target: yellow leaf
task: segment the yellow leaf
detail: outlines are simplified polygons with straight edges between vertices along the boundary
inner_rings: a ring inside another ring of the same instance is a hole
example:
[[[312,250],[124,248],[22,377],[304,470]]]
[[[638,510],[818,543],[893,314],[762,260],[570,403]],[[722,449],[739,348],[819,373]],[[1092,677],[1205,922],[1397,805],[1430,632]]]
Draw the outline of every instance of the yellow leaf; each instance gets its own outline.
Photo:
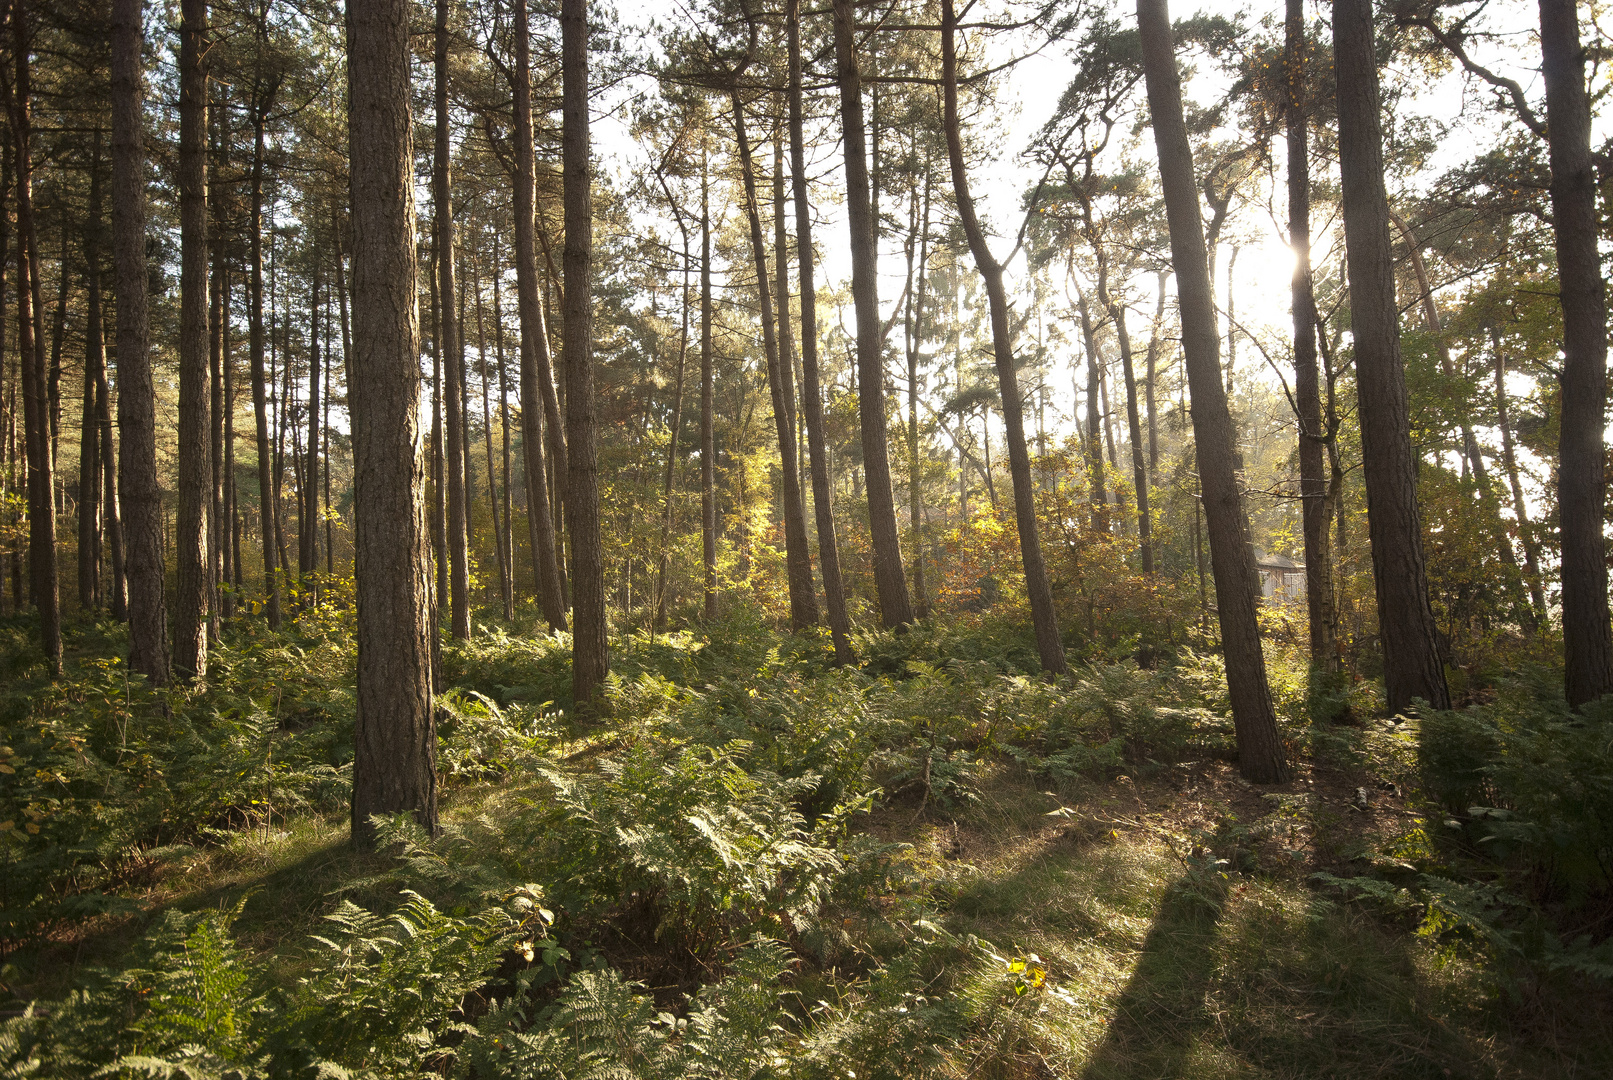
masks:
[[[40,830],[39,826],[35,823],[30,822],[26,827],[26,830],[31,834],[38,834]]]

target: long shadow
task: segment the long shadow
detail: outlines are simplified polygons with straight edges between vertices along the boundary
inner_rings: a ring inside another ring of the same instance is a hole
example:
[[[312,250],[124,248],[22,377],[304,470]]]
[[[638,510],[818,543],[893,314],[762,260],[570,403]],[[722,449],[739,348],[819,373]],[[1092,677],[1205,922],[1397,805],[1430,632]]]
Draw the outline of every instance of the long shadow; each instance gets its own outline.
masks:
[[[1190,874],[1171,883],[1145,940],[1141,957],[1115,1006],[1107,1033],[1082,1072],[1083,1080],[1110,1080],[1134,1077],[1160,1078],[1186,1076],[1187,1059],[1209,1022],[1204,1002],[1215,968],[1214,948],[1224,904],[1224,882]]]

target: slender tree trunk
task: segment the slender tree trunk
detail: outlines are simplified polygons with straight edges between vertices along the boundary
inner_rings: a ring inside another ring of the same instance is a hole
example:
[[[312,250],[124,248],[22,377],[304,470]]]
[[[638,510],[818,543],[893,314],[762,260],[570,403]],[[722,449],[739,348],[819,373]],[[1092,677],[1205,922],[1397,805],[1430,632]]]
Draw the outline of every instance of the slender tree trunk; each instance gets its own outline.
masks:
[[[847,196],[852,258],[852,289],[856,319],[859,410],[875,581],[882,621],[887,628],[910,624],[914,619],[900,548],[889,465],[880,323],[877,290],[877,221],[868,174],[861,82],[855,48],[855,15],[852,0],[833,0],[834,28],[847,184]]]
[[[487,361],[485,319],[485,306],[479,274],[473,272],[472,288],[476,297],[477,354],[480,383],[488,496],[495,544],[495,554],[498,564],[501,606],[506,619],[513,619],[513,597],[504,550],[504,534],[500,512],[491,424],[490,386]],[[493,274],[496,282],[497,269],[495,252]]]
[[[90,173],[89,219],[84,233],[85,281],[86,296],[85,349],[79,471],[78,550],[78,586],[80,607],[87,611],[99,611],[102,606],[102,457],[100,443],[102,431],[97,403],[99,387],[105,380],[106,362],[99,275],[101,212],[101,141],[97,131]]]
[[[351,839],[360,848],[374,845],[372,815],[409,810],[427,831],[436,830],[436,781],[430,635],[430,587],[424,531],[424,464],[420,450],[417,276],[410,93],[409,4],[404,0],[349,0],[346,8],[350,109],[349,139],[353,238],[353,336],[357,347],[350,360],[354,384],[365,389],[350,397],[354,446],[358,677]]]
[[[166,624],[165,577],[162,556],[162,516],[155,457],[155,397],[150,358],[146,252],[146,170],[144,144],[143,17],[141,0],[114,0],[112,24],[112,239],[116,294],[120,507],[125,537],[131,670],[157,686],[167,682],[169,669]]]
[[[1256,784],[1285,781],[1289,772],[1267,682],[1256,612],[1257,575],[1247,537],[1247,526],[1236,476],[1232,426],[1217,356],[1218,342],[1191,151],[1184,123],[1180,83],[1166,0],[1138,0],[1137,8],[1146,82],[1176,272],[1195,441],[1214,573],[1218,611],[1242,776]]]
[[[1128,426],[1136,496],[1140,564],[1143,574],[1152,574],[1154,570],[1153,550],[1149,498],[1149,481],[1142,438],[1137,389],[1132,360],[1132,353],[1123,304],[1111,298],[1108,303],[1111,317],[1114,321],[1121,358],[1127,401]]]
[[[1023,405],[1019,390],[1002,268],[990,251],[983,230],[977,218],[969,188],[958,114],[956,35],[956,19],[953,0],[942,0],[942,73],[944,104],[944,127],[959,218],[987,291],[994,351],[1014,493],[1015,510],[1026,586],[1042,667],[1051,674],[1063,673],[1067,668],[1046,568],[1040,545],[1035,506],[1035,492],[1023,422]]]
[[[1539,545],[1531,524],[1516,459],[1508,395],[1505,384],[1506,366],[1498,330],[1492,325],[1490,332],[1495,383],[1497,422],[1502,442],[1502,462],[1508,481],[1517,528],[1524,553],[1527,582],[1536,625],[1548,615],[1540,571]]]
[[[535,238],[535,187],[529,27],[527,0],[514,0],[516,65],[513,83],[515,168],[514,182],[515,244],[518,313],[521,329],[521,429],[528,509],[529,539],[533,552],[537,597],[546,620],[555,631],[566,628],[566,610],[561,583],[561,572],[544,450],[544,420],[546,416],[550,445],[564,445],[556,400],[552,414],[548,410],[554,391],[548,336],[539,284]]]
[[[787,359],[782,356],[768,280],[767,252],[760,217],[754,166],[744,119],[744,111],[736,77],[729,90],[757,283],[760,321],[781,464],[781,506],[785,527],[786,564],[790,601],[792,630],[800,630],[819,621],[795,455],[792,373]],[[781,258],[780,275],[786,273]]]
[[[179,348],[177,563],[173,655],[175,674],[183,680],[203,680],[206,674],[210,588],[208,550],[211,479],[210,442],[211,437],[208,315],[207,156],[207,0],[182,0],[180,38],[180,139],[178,167],[181,237],[181,300]]]
[[[568,477],[566,519],[571,541],[573,608],[573,699],[579,707],[586,707],[598,694],[609,667],[603,563],[599,516],[597,425],[591,350],[592,316],[590,275],[592,248],[591,184],[588,101],[588,16],[586,0],[561,0],[563,104],[563,193],[565,217],[562,360],[566,385]]]
[[[1159,482],[1159,452],[1156,398],[1158,353],[1161,340],[1166,302],[1166,287],[1168,271],[1159,270],[1157,285],[1157,305],[1151,328],[1149,343],[1146,356],[1146,406],[1148,437],[1148,471],[1150,486],[1157,486]]]
[[[1094,530],[1107,531],[1109,526],[1101,431],[1103,422],[1100,410],[1101,371],[1095,331],[1084,292],[1078,290],[1078,304],[1084,348],[1087,360],[1085,456],[1088,472],[1091,525]]]
[[[209,641],[218,641],[224,610],[224,586],[227,581],[228,557],[224,510],[224,469],[225,389],[223,375],[228,297],[222,202],[209,187],[208,209],[213,219],[209,227],[210,259],[208,335],[209,341],[209,484],[208,527]],[[209,108],[214,175],[224,175],[228,144],[227,130],[223,122],[228,111],[227,102],[221,101],[218,106]]]
[[[1604,445],[1607,339],[1606,294],[1598,249],[1597,174],[1590,148],[1591,116],[1575,0],[1539,0],[1542,71],[1545,82],[1551,174],[1551,200],[1564,327],[1559,434],[1559,509],[1561,540],[1562,617],[1565,654],[1565,695],[1574,709],[1613,691],[1613,630],[1610,625],[1604,519],[1606,494]]]
[[[18,344],[24,412],[29,530],[29,556],[32,598],[40,616],[41,644],[53,682],[61,676],[62,650],[55,540],[55,511],[50,406],[44,344],[37,336],[36,314],[41,294],[37,233],[33,216],[32,196],[30,50],[26,0],[13,0],[11,15],[15,80],[12,89],[11,117],[16,173],[16,207],[18,238]]]
[[[928,246],[932,200],[933,161],[926,157],[922,216],[918,220],[919,240],[918,280],[907,344],[908,375],[909,511],[914,550],[913,591],[916,598],[916,610],[921,617],[929,613],[925,575],[923,515],[923,469],[918,424],[919,355],[924,338],[928,279]],[[1045,433],[1039,433],[1040,453],[1046,456]]]
[[[1427,585],[1404,369],[1401,357],[1380,130],[1378,82],[1371,0],[1335,0],[1333,11],[1344,225],[1356,365],[1363,464],[1388,705],[1392,713],[1404,712],[1418,698],[1438,709],[1449,708],[1449,697]]]
[[[274,543],[276,528],[267,377],[265,362],[263,204],[266,157],[265,127],[274,92],[272,85],[260,89],[253,106],[254,147],[250,181],[251,193],[249,240],[250,275],[249,296],[249,364],[254,413],[259,494],[259,517],[264,573],[265,613],[270,630],[278,629],[281,622],[281,602]],[[267,31],[259,28],[260,45],[265,40]]]
[[[112,617],[120,621],[127,621],[129,612],[126,557],[117,478],[117,451],[114,445],[110,393],[103,349],[103,362],[100,368],[96,397],[98,423],[101,429],[99,442],[102,476],[102,511],[107,546],[110,554],[110,591],[107,597],[107,605]]]
[[[1305,0],[1286,0],[1285,45],[1287,176],[1290,245],[1296,258],[1290,286],[1296,402],[1298,408],[1300,485],[1311,664],[1321,673],[1337,672],[1340,662],[1329,525],[1328,479],[1325,473],[1325,441],[1332,436],[1323,426],[1310,251],[1310,181],[1305,70]]]
[[[431,489],[430,533],[434,572],[433,627],[437,625],[441,610],[449,606],[447,539],[443,418],[443,398],[445,390],[444,361],[441,328],[441,300],[438,290],[438,280],[434,258],[427,274],[430,302],[432,373],[432,422],[430,434],[430,465]]]
[[[682,241],[682,286],[680,292],[681,322],[677,365],[674,382],[672,413],[668,436],[668,449],[663,475],[663,512],[659,559],[657,568],[655,610],[652,623],[652,633],[658,633],[665,629],[667,617],[667,578],[670,570],[672,533],[674,521],[673,487],[682,423],[687,358],[690,330],[692,256],[688,226],[662,176],[661,183],[677,221]]]
[[[701,265],[701,439],[703,590],[703,617],[710,621],[717,617],[717,590],[715,464],[715,444],[713,418],[714,402],[712,260],[711,253],[711,226],[709,204],[709,162],[703,146],[702,156],[701,209],[702,260]]]
[[[493,312],[495,359],[497,367],[500,398],[501,444],[501,471],[500,494],[495,501],[495,521],[501,522],[499,536],[501,583],[506,621],[514,620],[514,571],[512,505],[510,489],[511,444],[509,426],[507,371],[505,363],[505,341],[501,291],[501,269],[498,263],[498,246],[495,238],[493,254]],[[489,404],[486,400],[489,391],[484,360],[484,421],[488,415]],[[494,470],[491,448],[489,448],[489,490],[492,495]]]
[[[454,267],[455,231],[452,201],[450,112],[448,101],[448,0],[436,0],[434,68],[435,78],[435,145],[433,162],[434,244],[440,304],[440,351],[447,392],[444,396],[447,524],[447,552],[449,568],[450,633],[457,639],[470,637],[465,437],[462,392],[464,384],[464,352],[455,300],[458,294]]]
[[[310,310],[309,387],[307,406],[307,441],[302,496],[299,573],[305,580],[304,590],[312,590],[311,603],[318,604],[318,587],[311,581],[318,569],[319,503],[319,465],[321,457],[321,396],[323,372],[326,359],[321,350],[320,299],[322,280],[322,267],[316,263],[313,273]],[[324,327],[325,348],[328,352],[329,327],[327,321]]]

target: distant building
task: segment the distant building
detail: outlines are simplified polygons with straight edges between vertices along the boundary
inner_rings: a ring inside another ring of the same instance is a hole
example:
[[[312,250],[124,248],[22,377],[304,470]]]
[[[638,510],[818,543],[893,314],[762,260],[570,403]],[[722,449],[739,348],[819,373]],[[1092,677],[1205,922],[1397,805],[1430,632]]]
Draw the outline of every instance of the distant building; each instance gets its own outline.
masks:
[[[1264,598],[1280,602],[1304,600],[1306,589],[1306,569],[1304,565],[1280,554],[1269,554],[1255,547],[1254,552]]]

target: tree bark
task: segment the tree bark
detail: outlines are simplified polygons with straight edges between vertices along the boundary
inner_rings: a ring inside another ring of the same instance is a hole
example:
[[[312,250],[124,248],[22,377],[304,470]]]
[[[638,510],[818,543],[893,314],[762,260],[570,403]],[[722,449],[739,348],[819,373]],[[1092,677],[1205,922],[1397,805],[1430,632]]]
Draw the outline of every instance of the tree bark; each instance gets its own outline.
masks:
[[[1110,315],[1114,322],[1121,356],[1127,401],[1128,426],[1136,496],[1140,564],[1143,574],[1152,574],[1154,570],[1153,550],[1149,498],[1149,481],[1142,438],[1137,389],[1124,305],[1111,297],[1109,301]]]
[[[1100,405],[1101,371],[1095,331],[1085,294],[1078,289],[1078,307],[1087,366],[1085,456],[1087,466],[1092,528],[1096,531],[1107,531],[1109,527],[1101,429],[1103,422]]]
[[[173,658],[174,673],[183,680],[203,680],[206,675],[210,591],[208,513],[211,501],[211,413],[207,201],[207,0],[181,0],[178,182],[181,234],[178,436],[176,455],[178,471],[177,558]]]
[[[1562,615],[1565,656],[1565,696],[1574,709],[1613,691],[1613,631],[1610,627],[1604,517],[1606,491],[1604,445],[1607,341],[1606,286],[1601,274],[1596,200],[1597,174],[1590,148],[1591,116],[1575,0],[1539,0],[1540,33],[1546,97],[1553,219],[1564,328],[1559,446],[1559,509],[1561,540]]]
[[[84,232],[85,282],[86,295],[85,356],[80,437],[78,530],[78,586],[80,607],[87,611],[99,611],[102,606],[103,554],[101,540],[103,536],[101,426],[97,402],[99,388],[105,379],[106,361],[103,333],[99,269],[101,214],[101,142],[97,131],[90,173],[89,219]]]
[[[702,261],[701,266],[701,437],[703,601],[703,618],[713,620],[717,615],[716,504],[715,491],[715,446],[713,416],[714,402],[712,261],[709,198],[709,161],[704,147],[702,153],[701,206]]]
[[[146,171],[143,128],[144,92],[142,69],[143,27],[142,0],[114,0],[112,24],[112,239],[116,293],[120,500],[125,536],[131,670],[155,686],[167,683],[169,667],[167,637],[162,515],[155,456],[155,397],[150,358],[146,252]]]
[[[278,629],[281,622],[281,603],[275,546],[276,524],[267,377],[265,359],[263,206],[266,148],[265,127],[278,82],[273,79],[258,86],[253,105],[254,146],[250,180],[251,194],[249,237],[250,281],[249,286],[249,366],[254,411],[259,492],[259,516],[264,574],[265,613],[270,630]],[[258,30],[260,47],[266,47],[267,27],[261,24]]]
[[[1324,432],[1316,333],[1317,316],[1313,292],[1310,253],[1310,179],[1305,71],[1305,0],[1286,0],[1285,45],[1287,184],[1290,244],[1296,260],[1290,283],[1296,403],[1298,407],[1300,486],[1311,665],[1323,674],[1336,672],[1340,665],[1338,641],[1324,441],[1332,436]]]
[[[667,584],[672,552],[671,545],[674,520],[673,488],[682,424],[690,325],[692,257],[688,225],[662,174],[657,175],[680,230],[682,261],[682,286],[680,292],[681,321],[677,365],[674,382],[672,412],[668,435],[668,446],[662,481],[663,497],[663,510],[659,560],[657,568],[655,608],[651,632],[658,633],[665,629],[667,618]]]
[[[550,414],[550,401],[554,396],[548,337],[540,291],[535,240],[535,174],[531,93],[530,37],[527,0],[514,0],[516,64],[513,87],[515,168],[514,184],[515,244],[518,313],[521,329],[521,425],[528,508],[529,538],[533,551],[537,598],[550,629],[563,630],[567,624],[544,447],[543,419],[546,415],[550,444],[562,443],[557,400]]]
[[[500,510],[491,424],[490,385],[486,346],[485,306],[480,277],[473,262],[472,285],[476,300],[477,355],[484,437],[484,451],[487,478],[486,483],[495,544],[495,555],[498,565],[501,607],[507,620],[513,619],[513,594],[504,552],[504,535]],[[494,255],[493,276],[496,282],[498,270],[495,251]]]
[[[299,556],[299,573],[304,579],[304,590],[313,590],[312,603],[318,603],[317,587],[311,581],[318,569],[319,499],[318,480],[322,438],[321,427],[321,397],[324,356],[321,349],[320,299],[322,267],[315,263],[311,288],[309,367],[309,391],[307,403],[307,437],[302,498]],[[323,327],[328,350],[329,322]]]
[[[786,562],[792,630],[801,630],[819,621],[795,452],[792,373],[786,358],[782,356],[769,284],[767,251],[760,218],[755,173],[736,74],[729,91],[757,284],[760,322],[781,465],[781,506],[785,527]],[[781,251],[780,276],[786,274]]]
[[[890,628],[910,624],[915,618],[902,561],[889,464],[880,322],[877,291],[877,227],[868,172],[861,80],[855,48],[855,14],[852,0],[833,0],[834,30],[843,137],[852,261],[852,289],[856,320],[859,411],[875,583],[883,626]]]
[[[452,199],[450,117],[448,98],[448,0],[437,0],[434,40],[435,112],[435,145],[433,159],[434,245],[440,304],[439,314],[440,348],[446,391],[444,398],[445,478],[447,513],[447,551],[449,567],[450,632],[456,639],[467,639],[470,633],[465,440],[462,392],[465,383],[463,342],[455,301],[458,294],[454,267],[455,233]]]
[[[1547,616],[1547,605],[1541,578],[1539,544],[1530,521],[1517,463],[1511,422],[1509,401],[1505,383],[1506,365],[1498,330],[1491,325],[1490,334],[1495,384],[1497,423],[1502,443],[1502,462],[1508,481],[1520,541],[1524,551],[1527,585],[1537,627]]]
[[[1157,486],[1159,481],[1159,451],[1156,397],[1157,377],[1157,363],[1166,303],[1165,289],[1168,272],[1162,269],[1158,274],[1156,311],[1152,323],[1145,363],[1146,371],[1146,416],[1148,436],[1148,473],[1150,486]]]
[[[1333,11],[1343,215],[1357,379],[1363,465],[1388,706],[1392,713],[1404,712],[1418,698],[1438,709],[1449,708],[1450,699],[1428,594],[1404,368],[1401,355],[1379,117],[1380,104],[1371,0],[1335,0]]]
[[[958,112],[956,38],[956,18],[953,0],[942,0],[942,72],[944,107],[944,126],[953,185],[959,217],[987,291],[994,352],[1013,485],[1016,519],[1027,591],[1042,668],[1057,675],[1068,670],[1038,532],[1035,504],[1035,492],[1023,422],[1023,406],[1018,384],[1002,267],[990,251],[969,190]]]
[[[565,220],[562,361],[565,377],[568,463],[566,517],[571,542],[573,617],[573,698],[578,707],[586,707],[597,696],[609,669],[604,576],[599,517],[597,425],[591,350],[592,313],[590,280],[592,247],[591,184],[588,101],[588,17],[586,0],[562,0],[560,16],[562,32],[563,195]]]
[[[55,539],[54,464],[44,341],[37,336],[41,289],[37,233],[33,215],[32,195],[30,49],[26,0],[13,0],[11,15],[15,80],[12,87],[11,114],[16,176],[16,207],[18,238],[18,346],[23,402],[29,536],[29,558],[32,599],[40,617],[41,644],[53,682],[61,676],[62,652]]]
[[[1268,687],[1256,614],[1257,579],[1236,473],[1232,426],[1219,365],[1219,347],[1191,152],[1184,123],[1180,83],[1166,0],[1138,0],[1137,8],[1147,90],[1175,266],[1193,426],[1241,775],[1255,783],[1278,783],[1288,778],[1289,770]]]
[[[436,771],[431,672],[430,583],[424,539],[423,464],[419,411],[418,321],[413,152],[410,112],[409,4],[404,0],[349,0],[346,9],[350,109],[349,136],[353,246],[353,380],[364,392],[350,395],[355,465],[354,522],[358,666],[351,839],[357,848],[374,846],[372,815],[408,810],[428,832],[436,829]]]

